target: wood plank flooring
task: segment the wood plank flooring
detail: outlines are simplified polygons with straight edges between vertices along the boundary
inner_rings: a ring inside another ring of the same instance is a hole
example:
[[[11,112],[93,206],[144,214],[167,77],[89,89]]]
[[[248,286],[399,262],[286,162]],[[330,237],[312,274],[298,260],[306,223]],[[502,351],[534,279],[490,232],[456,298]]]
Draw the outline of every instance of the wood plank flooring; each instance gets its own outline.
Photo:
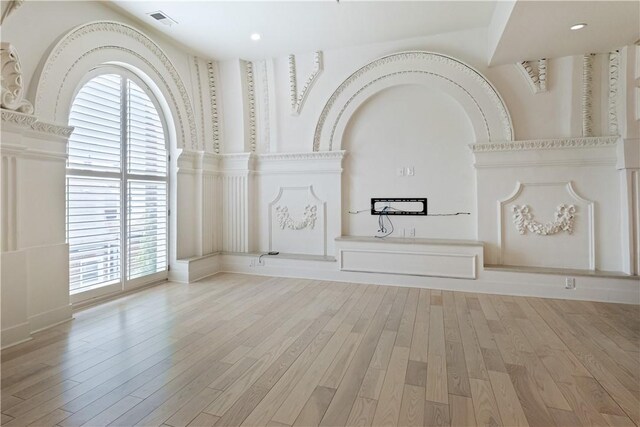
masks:
[[[364,425],[479,426],[631,426],[640,423],[640,310],[639,306],[491,295],[345,283],[221,274],[191,285],[168,283],[79,311],[74,320],[35,335],[34,340],[2,351],[1,424],[8,426],[318,426]]]

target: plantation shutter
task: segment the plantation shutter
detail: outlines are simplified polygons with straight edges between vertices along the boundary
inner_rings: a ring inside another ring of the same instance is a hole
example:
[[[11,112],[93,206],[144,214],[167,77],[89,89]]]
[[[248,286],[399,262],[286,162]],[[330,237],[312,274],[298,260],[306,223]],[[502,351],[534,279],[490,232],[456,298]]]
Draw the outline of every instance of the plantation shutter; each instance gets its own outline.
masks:
[[[103,74],[92,79],[80,89],[71,107],[69,124],[75,128],[69,140],[67,174],[67,236],[70,254],[70,293],[74,294],[96,288],[118,284],[122,287],[126,282],[166,270],[168,257],[167,238],[168,165],[163,124],[155,106],[147,94],[132,80],[117,74]]]

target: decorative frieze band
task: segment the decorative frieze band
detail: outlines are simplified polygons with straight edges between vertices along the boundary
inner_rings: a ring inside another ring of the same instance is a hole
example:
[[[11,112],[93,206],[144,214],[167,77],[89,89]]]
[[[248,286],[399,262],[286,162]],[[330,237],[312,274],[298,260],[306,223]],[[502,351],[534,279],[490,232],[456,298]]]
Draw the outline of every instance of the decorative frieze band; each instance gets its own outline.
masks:
[[[619,73],[619,59],[620,55],[618,51],[612,51],[609,55],[609,84],[608,107],[608,121],[609,133],[612,135],[618,135],[619,131],[618,125],[617,110],[618,85]]]
[[[314,65],[311,73],[310,74],[301,90],[298,90],[296,72],[296,60],[293,54],[289,55],[289,71],[290,87],[291,113],[296,116],[300,113],[309,91],[323,70],[323,58],[322,51],[318,51],[314,53]]]
[[[208,61],[207,66],[209,90],[210,103],[211,115],[211,121],[213,137],[213,152],[217,154],[220,152],[219,123],[218,120],[217,95],[215,77],[215,72],[214,65],[213,61]]]
[[[592,68],[593,67],[592,54],[585,54],[583,57],[582,104],[582,132],[583,136],[588,137],[592,136]]]
[[[4,109],[1,110],[2,124],[8,123],[39,132],[45,133],[67,138],[71,135],[74,129],[73,127],[56,125],[54,124],[38,121],[36,117],[31,115]]]
[[[252,153],[256,151],[256,113],[255,94],[254,75],[253,62],[246,62],[246,73],[247,93],[248,111],[249,115],[248,119],[249,141],[249,149]]]
[[[588,137],[530,140],[516,141],[500,143],[488,143],[468,144],[472,151],[476,153],[481,152],[519,151],[530,150],[568,149],[588,148],[611,146],[617,144],[618,136],[604,136],[602,137]]]

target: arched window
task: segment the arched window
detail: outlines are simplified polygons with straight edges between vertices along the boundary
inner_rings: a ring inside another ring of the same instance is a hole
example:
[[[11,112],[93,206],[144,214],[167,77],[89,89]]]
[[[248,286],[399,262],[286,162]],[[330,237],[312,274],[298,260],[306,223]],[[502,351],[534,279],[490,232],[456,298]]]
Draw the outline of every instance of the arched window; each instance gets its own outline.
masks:
[[[96,70],[79,90],[71,106],[69,124],[75,128],[69,140],[67,172],[67,237],[70,255],[70,293],[75,301],[122,290],[166,278],[168,261],[168,156],[165,123],[151,92],[143,82],[128,71],[113,68],[106,70]]]

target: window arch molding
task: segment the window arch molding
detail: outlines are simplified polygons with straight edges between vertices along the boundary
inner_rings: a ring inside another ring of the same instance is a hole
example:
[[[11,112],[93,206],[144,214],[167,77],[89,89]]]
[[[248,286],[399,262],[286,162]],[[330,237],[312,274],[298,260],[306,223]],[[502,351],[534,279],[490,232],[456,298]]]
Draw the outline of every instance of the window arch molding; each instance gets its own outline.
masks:
[[[41,119],[58,123],[66,123],[69,115],[69,110],[75,94],[87,75],[101,66],[117,65],[127,69],[143,80],[159,101],[166,120],[171,122],[169,128],[174,134],[169,133],[172,151],[176,149],[201,150],[202,142],[198,140],[193,107],[185,86],[176,68],[161,48],[142,32],[128,25],[112,21],[98,21],[81,25],[64,35],[50,52],[32,89],[35,93],[35,112]]]

